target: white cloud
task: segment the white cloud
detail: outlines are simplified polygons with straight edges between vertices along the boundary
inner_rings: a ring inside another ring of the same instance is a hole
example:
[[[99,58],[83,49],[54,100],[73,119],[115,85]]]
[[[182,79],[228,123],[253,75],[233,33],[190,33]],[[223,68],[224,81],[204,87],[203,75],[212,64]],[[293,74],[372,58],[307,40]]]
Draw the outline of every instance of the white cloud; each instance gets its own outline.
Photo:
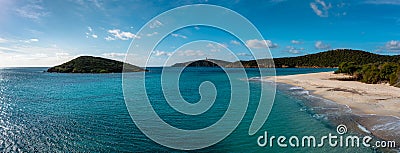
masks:
[[[39,39],[38,38],[34,38],[22,40],[15,40],[3,38],[0,37],[0,43],[8,43],[13,44],[17,43],[18,44],[22,42],[23,43],[28,43],[39,42]]]
[[[221,50],[221,49],[229,47],[225,44],[217,44],[209,43],[205,46],[212,49],[209,50],[212,52],[220,52]]]
[[[103,53],[102,56],[107,57],[115,58],[116,57],[125,57],[126,55],[126,53],[118,53],[113,52],[109,53]]]
[[[287,52],[294,54],[298,54],[302,52],[302,51],[306,49],[302,48],[296,48],[292,46],[287,46],[286,49]]]
[[[0,47],[0,67],[11,67],[32,66],[36,66],[47,67],[61,64],[75,57],[71,55],[66,50],[51,46],[47,47],[40,47],[34,46],[27,44],[16,44],[9,47]]]
[[[91,0],[91,1],[94,5],[95,6],[100,9],[103,9],[102,4],[102,3],[97,0]]]
[[[226,48],[229,46],[225,44],[216,43],[218,44],[209,43],[205,46],[207,47],[216,48]]]
[[[7,43],[8,41],[8,40],[0,37],[0,43]]]
[[[35,38],[34,39],[30,39],[31,42],[38,42],[40,40]]]
[[[326,44],[321,41],[316,41],[315,44],[315,48],[318,49],[329,49],[331,46],[328,44]]]
[[[159,34],[158,33],[158,32],[155,32],[151,33],[145,35],[149,37]]]
[[[230,43],[236,45],[240,45],[241,43],[235,40],[231,40]]]
[[[178,55],[183,56],[202,56],[206,55],[203,51],[199,50],[185,50],[183,51],[179,51],[178,52],[177,51]]]
[[[172,54],[173,53],[162,51],[153,51],[152,53],[156,56],[171,56]]]
[[[56,53],[56,56],[67,56],[71,54],[68,53]]]
[[[214,45],[212,43],[209,43],[205,46],[208,47],[212,47],[213,49]]]
[[[112,40],[115,40],[115,37],[112,37],[108,36],[103,39],[110,41]]]
[[[120,61],[124,61],[128,63],[135,64],[137,62],[142,63],[148,59],[144,57],[141,57],[136,54],[128,53],[130,54],[125,53],[115,52],[107,52],[102,54],[99,56],[106,58],[115,60]],[[95,55],[93,56],[97,56],[99,55]],[[141,63],[140,65],[142,65]]]
[[[72,56],[68,53],[63,52],[59,53],[55,53],[55,54],[58,59],[62,59],[71,58]]]
[[[20,53],[21,51],[17,49],[8,47],[1,47],[0,45],[0,53]]]
[[[58,52],[63,51],[63,50],[57,47],[52,46],[46,47],[39,47],[34,45],[28,44],[23,44],[18,43],[14,44],[9,47],[0,47],[0,51],[7,51],[11,52],[24,54],[37,53],[54,53]]]
[[[122,40],[126,40],[130,39],[135,38],[139,39],[140,37],[130,32],[124,32],[118,29],[114,29],[106,31],[113,36],[111,37],[112,36],[108,36],[104,39],[109,40],[114,40],[118,39]]]
[[[185,39],[187,39],[187,36],[182,35],[178,34],[170,34],[174,37],[179,37]]]
[[[157,20],[153,21],[151,24],[150,22],[149,28],[153,28],[151,29],[161,27],[163,25],[160,21]]]
[[[331,3],[326,3],[322,0],[315,0],[315,2],[311,2],[310,5],[310,6],[317,15],[321,17],[328,17],[329,15],[329,9],[333,8],[332,7]]]
[[[385,48],[388,50],[395,51],[400,51],[400,41],[392,40],[390,41],[385,44]]]
[[[104,10],[103,3],[105,1],[99,0],[68,0],[74,2],[84,9],[91,9],[96,8],[102,10]]]
[[[33,38],[31,39],[23,41],[27,43],[38,42],[39,40],[40,39]]]
[[[291,40],[291,43],[294,44],[302,44],[304,42],[296,40]]]
[[[366,4],[370,4],[383,5],[400,5],[400,1],[398,0],[369,0],[365,1]]]
[[[87,27],[88,31],[89,32],[84,33],[86,34],[86,38],[87,38],[91,37],[97,39],[95,38],[99,38],[98,37],[94,32],[93,28],[89,26]]]
[[[242,56],[251,56],[251,54],[245,53],[238,53],[235,55]]]
[[[22,17],[27,18],[34,20],[38,20],[42,17],[46,16],[50,13],[46,11],[45,10],[41,5],[41,1],[33,1],[15,10],[18,15]]]
[[[267,48],[267,47],[272,49],[273,48],[277,48],[278,46],[278,44],[274,43],[270,40],[262,40],[255,39],[251,40],[248,40],[247,39],[246,44],[249,48],[253,48],[257,49],[262,48]]]

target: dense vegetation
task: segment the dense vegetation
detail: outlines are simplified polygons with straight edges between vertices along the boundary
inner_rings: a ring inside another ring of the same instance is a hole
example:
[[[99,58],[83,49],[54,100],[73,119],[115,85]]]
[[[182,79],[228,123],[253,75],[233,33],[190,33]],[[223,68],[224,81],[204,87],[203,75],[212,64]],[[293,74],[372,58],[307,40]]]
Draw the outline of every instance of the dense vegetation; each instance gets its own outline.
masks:
[[[121,73],[123,70],[124,65],[125,67],[125,71],[128,72],[132,72],[145,71],[145,70],[139,67],[129,64],[118,61],[103,58],[99,57],[85,56],[81,56],[77,58],[58,66],[53,67],[48,69],[47,72],[69,73]]]
[[[337,49],[318,53],[295,57],[289,57],[269,59],[264,59],[245,61],[230,62],[212,59],[208,60],[224,67],[240,67],[241,64],[245,67],[276,67],[280,68],[289,67],[338,67],[340,63],[345,62],[354,62],[360,65],[371,63],[382,62],[391,62],[400,63],[400,55],[394,56],[373,54],[373,53],[358,50],[344,49]],[[194,61],[190,61],[192,62],[179,63],[172,65],[175,67],[183,67],[188,65]],[[199,62],[197,66],[202,66]],[[204,64],[208,63],[203,62]]]
[[[361,65],[370,63],[383,62],[393,62],[400,63],[400,55],[394,56],[384,55],[380,55],[358,50],[344,49],[338,49],[336,50],[332,50],[318,53],[295,57],[274,58],[274,63],[275,67],[338,67],[340,63],[345,62],[354,62]],[[241,61],[245,67],[255,67],[257,62],[253,60],[251,61]],[[267,59],[262,59],[264,60],[259,60],[258,64],[265,65],[266,67],[270,67],[272,62]]]
[[[198,60],[200,61],[196,61],[191,63],[186,66],[188,67],[219,67],[218,64],[215,63],[207,60]]]
[[[171,66],[174,67],[187,67],[185,66],[192,67],[215,67],[219,65],[220,66],[224,67],[229,64],[230,64],[230,62],[221,60],[211,59],[205,59],[207,60],[202,60],[186,62],[182,63],[177,63]]]
[[[393,86],[400,87],[400,64],[398,63],[391,62],[377,63],[372,63],[361,65],[357,64],[354,62],[344,62],[340,64],[338,70],[334,73],[344,73],[352,75],[354,79],[365,83],[370,83],[374,84],[379,83],[388,83]]]

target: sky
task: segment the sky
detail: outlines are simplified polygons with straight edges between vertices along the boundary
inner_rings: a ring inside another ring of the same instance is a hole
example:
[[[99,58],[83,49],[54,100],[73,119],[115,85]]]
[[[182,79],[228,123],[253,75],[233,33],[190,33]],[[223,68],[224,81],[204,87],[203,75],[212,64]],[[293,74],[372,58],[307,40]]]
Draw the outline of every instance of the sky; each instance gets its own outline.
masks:
[[[162,61],[174,55],[173,62],[183,62],[191,59],[218,58],[224,59],[227,49],[231,50],[233,55],[241,60],[253,59],[245,48],[250,48],[255,50],[269,48],[273,57],[279,57],[300,56],[340,48],[357,49],[379,54],[392,55],[400,55],[400,0],[266,0],[262,1],[226,0],[215,1],[211,0],[179,0],[175,1],[163,0],[153,1],[143,0],[19,0],[0,0],[0,67],[48,67],[61,64],[79,56],[86,55],[104,57],[123,61],[131,42],[159,35],[157,28],[167,25],[166,21],[151,20],[158,15],[171,9],[185,5],[196,4],[209,4],[222,6],[238,13],[247,19],[259,30],[264,39],[239,39],[218,28],[206,26],[192,26],[176,30],[165,37],[151,52],[151,59],[149,65],[154,66],[164,65]],[[142,66],[139,61],[147,59],[137,51],[130,63]],[[145,24],[153,30],[148,33],[138,33]],[[235,60],[233,57],[225,60]],[[249,30],[243,27],[243,31]]]

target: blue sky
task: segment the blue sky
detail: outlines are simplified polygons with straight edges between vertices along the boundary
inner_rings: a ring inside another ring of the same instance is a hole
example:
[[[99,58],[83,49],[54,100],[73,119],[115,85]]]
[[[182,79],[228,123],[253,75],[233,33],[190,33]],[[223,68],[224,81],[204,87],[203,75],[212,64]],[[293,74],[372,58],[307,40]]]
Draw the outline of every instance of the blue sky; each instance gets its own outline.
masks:
[[[200,26],[183,28],[172,33],[153,51],[153,57],[165,59],[172,55],[173,51],[180,51],[179,55],[195,59],[219,57],[210,54],[229,48],[241,59],[250,59],[245,50],[245,46],[256,49],[268,46],[273,57],[297,56],[319,52],[331,49],[342,48],[358,49],[381,54],[396,55],[400,53],[400,0],[356,0],[352,1],[330,0],[300,0],[230,1],[226,0],[218,1],[197,1],[183,0],[179,1],[115,0],[58,0],[28,1],[0,0],[0,67],[31,66],[53,66],[67,61],[81,55],[90,55],[122,60],[132,40],[157,35],[156,27],[152,33],[137,35],[141,27],[154,17],[165,11],[184,5],[193,4],[211,4],[226,7],[241,14],[254,24],[262,34],[265,40],[242,40],[245,42],[239,42],[233,37],[215,28]],[[182,46],[186,43],[210,37],[221,45],[201,41],[202,45]],[[164,25],[160,23],[152,23],[155,27]],[[155,62],[150,64],[154,66],[162,64]],[[182,61],[188,60],[182,57]]]

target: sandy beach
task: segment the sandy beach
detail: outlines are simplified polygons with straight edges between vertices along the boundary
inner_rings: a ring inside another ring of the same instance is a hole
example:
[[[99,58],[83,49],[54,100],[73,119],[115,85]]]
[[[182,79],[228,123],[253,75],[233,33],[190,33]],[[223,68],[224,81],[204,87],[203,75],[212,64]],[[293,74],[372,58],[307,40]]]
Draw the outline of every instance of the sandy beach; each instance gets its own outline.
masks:
[[[302,87],[306,90],[312,91],[313,93],[322,97],[336,102],[342,104],[349,106],[355,114],[363,115],[368,114],[373,114],[381,116],[393,116],[400,117],[400,88],[393,87],[385,84],[367,84],[355,81],[343,81],[335,80],[335,78],[348,77],[340,74],[333,74],[333,72],[323,72],[321,73],[301,74],[297,75],[279,76],[275,77],[277,82],[289,84]]]
[[[349,114],[338,117],[334,117],[337,123],[344,123],[356,130],[362,133],[364,132],[370,133],[384,140],[395,140],[396,142],[400,141],[400,88],[393,87],[386,84],[367,84],[355,81],[340,81],[336,79],[339,78],[350,77],[342,74],[335,74],[332,72],[323,72],[319,73],[315,73],[292,75],[271,77],[265,79],[269,81],[275,81],[279,83],[283,83],[304,88],[306,90],[311,91],[312,94],[330,100],[339,104],[346,105],[351,109],[351,113]]]

